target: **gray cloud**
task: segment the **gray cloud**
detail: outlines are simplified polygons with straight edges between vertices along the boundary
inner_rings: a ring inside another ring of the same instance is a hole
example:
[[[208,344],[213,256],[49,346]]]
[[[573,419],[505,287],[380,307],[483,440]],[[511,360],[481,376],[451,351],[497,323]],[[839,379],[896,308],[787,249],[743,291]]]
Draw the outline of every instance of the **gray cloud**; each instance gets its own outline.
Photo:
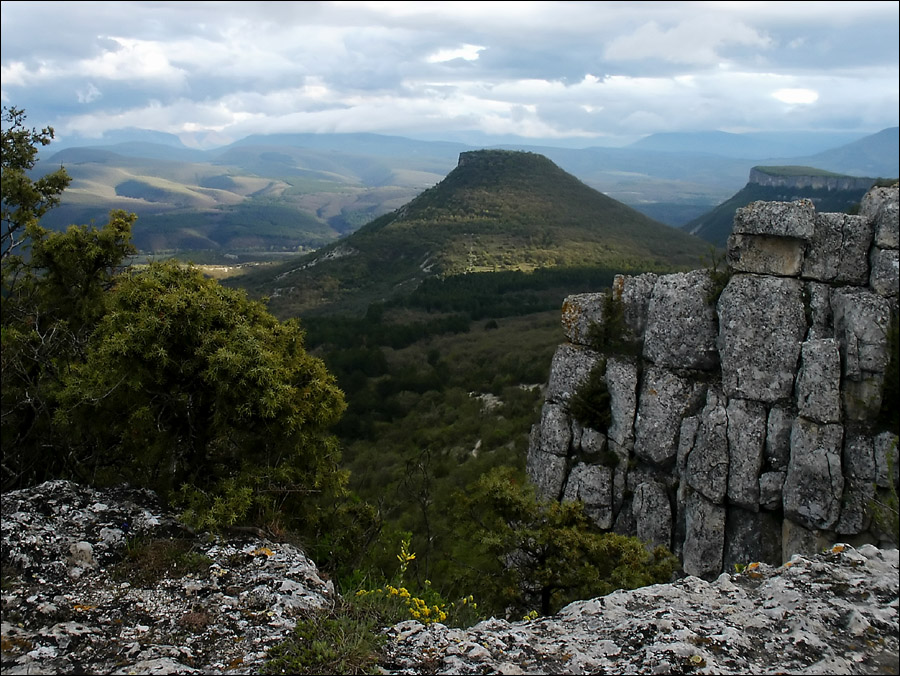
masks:
[[[655,2],[372,2],[16,2],[2,2],[2,103],[24,108],[35,126],[53,125],[59,134],[99,135],[106,130],[135,125],[195,138],[211,135],[220,140],[273,131],[367,131],[437,137],[469,131],[543,139],[586,139],[584,145],[676,130],[846,130],[872,132],[898,124],[898,2],[764,2],[742,3]]]

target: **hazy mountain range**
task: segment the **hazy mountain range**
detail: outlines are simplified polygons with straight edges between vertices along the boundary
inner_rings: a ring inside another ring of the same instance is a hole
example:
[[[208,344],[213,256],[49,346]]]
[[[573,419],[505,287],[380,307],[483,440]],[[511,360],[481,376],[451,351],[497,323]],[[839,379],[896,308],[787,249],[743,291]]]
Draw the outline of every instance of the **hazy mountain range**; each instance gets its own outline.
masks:
[[[102,222],[111,208],[122,208],[140,214],[134,240],[144,251],[205,250],[223,253],[242,251],[301,251],[320,247],[403,205],[451,173],[461,153],[477,149],[464,144],[368,134],[289,134],[249,137],[224,147],[204,151],[187,148],[173,135],[137,130],[114,133],[93,146],[59,148],[54,144],[42,156],[37,169],[50,172],[62,164],[74,179],[60,207],[46,217],[45,224],[59,228],[71,223]],[[898,176],[898,127],[871,135],[854,138],[852,134],[730,134],[719,132],[653,135],[624,148],[595,147],[579,149],[506,145],[502,148],[539,153],[589,186],[665,224],[680,227],[717,207],[744,187],[753,165],[803,165],[853,176]]]

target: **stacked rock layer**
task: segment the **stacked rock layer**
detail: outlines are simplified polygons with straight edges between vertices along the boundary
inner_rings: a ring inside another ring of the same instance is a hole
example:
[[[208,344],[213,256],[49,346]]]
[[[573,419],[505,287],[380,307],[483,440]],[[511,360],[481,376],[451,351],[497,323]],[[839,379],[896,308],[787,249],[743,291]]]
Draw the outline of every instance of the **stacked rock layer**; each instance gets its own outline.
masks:
[[[898,308],[898,187],[870,189],[857,215],[817,213],[811,201],[753,203],[737,211],[723,267],[666,275],[618,276],[610,294],[584,294],[567,297],[561,313],[567,341],[555,353],[540,423],[533,427],[527,462],[528,475],[545,498],[581,501],[599,527],[640,537],[650,546],[665,545],[681,557],[686,573],[708,579],[753,560],[779,565],[795,554],[810,554],[837,540],[897,546],[897,534],[874,517],[873,506],[898,489],[897,430],[885,425],[882,405]],[[608,425],[599,430],[578,421],[571,413],[573,399],[597,366],[609,399]],[[597,342],[603,326],[621,340]]]

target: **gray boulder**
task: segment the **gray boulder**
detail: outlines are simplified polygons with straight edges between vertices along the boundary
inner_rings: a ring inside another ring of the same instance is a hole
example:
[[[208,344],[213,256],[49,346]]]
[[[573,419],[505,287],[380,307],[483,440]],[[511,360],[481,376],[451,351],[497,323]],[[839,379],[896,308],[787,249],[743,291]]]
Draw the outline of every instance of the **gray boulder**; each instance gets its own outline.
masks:
[[[526,464],[526,472],[529,479],[536,489],[537,494],[544,499],[559,499],[567,474],[567,461],[566,457],[542,451],[541,442],[541,429],[539,425],[535,425],[532,430]]]
[[[582,383],[586,381],[592,369],[600,359],[600,355],[594,351],[582,346],[563,344],[557,348],[551,363],[548,386],[545,400],[562,405],[566,405],[571,397]]]
[[[739,272],[784,276],[796,276],[800,274],[807,242],[815,236],[815,208],[810,200],[799,200],[794,202],[754,202],[736,211],[732,233],[727,242],[727,262],[732,269]]]
[[[651,365],[644,373],[635,425],[634,453],[639,458],[658,465],[666,464],[675,459],[677,452],[677,439],[682,419],[693,409],[697,407],[705,390],[704,386],[671,370]]]
[[[821,425],[798,417],[794,423],[791,438],[791,456],[783,490],[783,501],[785,516],[808,528],[815,529],[830,529],[835,525],[839,516],[844,480],[841,468],[841,455],[844,429],[839,425]]]
[[[834,315],[835,336],[839,343],[843,366],[843,376],[853,380],[863,380],[867,374],[883,374],[889,360],[887,338],[891,312],[890,303],[884,298],[868,290],[848,287],[833,290],[832,297],[832,307]]]
[[[790,455],[790,442],[791,432],[795,415],[792,411],[782,407],[774,406],[768,412],[765,451],[766,462],[769,469],[774,470],[786,470]]]
[[[874,242],[877,247],[896,249],[900,248],[900,207],[898,207],[898,191],[896,185],[892,188],[882,187],[873,188],[863,198],[860,205],[860,215],[875,223],[875,228]]]
[[[614,281],[613,289],[619,296],[623,304],[624,317],[626,325],[631,331],[634,337],[639,338],[644,335],[648,320],[648,308],[652,292],[658,279],[657,275],[653,273],[646,273],[636,276],[617,275]]]
[[[800,343],[806,335],[807,328],[801,292],[801,283],[797,280],[755,275],[734,275],[718,300],[719,330],[718,344],[720,353],[723,387],[727,396],[756,400],[767,404],[790,399],[800,351]]]
[[[699,423],[692,448],[686,452],[685,480],[688,485],[712,503],[719,504],[723,502],[728,489],[729,463],[728,436],[728,420],[726,410],[726,401],[720,392],[710,389],[707,395],[707,402],[699,417]]]
[[[672,511],[668,494],[664,485],[655,481],[643,481],[635,489],[632,507],[636,525],[636,536],[652,551],[655,547],[660,546],[671,548],[672,532]]]
[[[876,293],[882,296],[895,299],[898,297],[900,282],[900,254],[897,249],[885,249],[873,248],[870,255],[870,263],[871,271],[869,284]]]
[[[840,374],[841,370],[839,346],[835,339],[821,339],[804,342],[801,347],[801,362],[796,384],[796,399],[799,415],[823,423],[838,423],[841,419]]]
[[[565,298],[561,312],[561,321],[564,333],[567,339],[573,343],[586,346],[590,345],[590,332],[592,325],[602,323],[605,319],[603,311],[606,295],[601,293],[574,294]]]
[[[832,282],[842,284],[866,285],[869,275],[868,257],[874,230],[873,222],[862,216],[833,213],[816,214],[814,236],[809,243],[802,270],[802,277],[823,282]]]
[[[684,573],[706,579],[713,579],[721,573],[723,567],[724,539],[726,520],[726,508],[711,502],[698,493],[689,490],[685,497],[685,535],[682,560]]]
[[[766,413],[762,403],[738,399],[730,399],[727,405],[728,473],[727,493],[729,504],[754,512],[758,511],[760,502],[759,481],[760,472],[763,466],[766,431]]]
[[[585,512],[599,528],[610,529],[613,524],[612,499],[612,471],[609,467],[579,463],[570,471],[563,494],[562,500],[572,502],[583,501]]]
[[[644,335],[643,358],[661,366],[707,370],[715,368],[718,364],[716,345],[717,330],[715,313],[709,298],[712,291],[712,283],[709,273],[703,269],[690,272],[660,276],[656,281],[647,310],[647,328]]]

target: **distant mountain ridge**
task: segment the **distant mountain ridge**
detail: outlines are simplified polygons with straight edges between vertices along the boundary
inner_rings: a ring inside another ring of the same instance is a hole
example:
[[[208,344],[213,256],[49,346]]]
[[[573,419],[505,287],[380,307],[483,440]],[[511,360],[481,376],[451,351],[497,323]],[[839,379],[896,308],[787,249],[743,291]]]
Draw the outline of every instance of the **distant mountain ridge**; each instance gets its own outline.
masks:
[[[320,247],[395,209],[443,179],[455,167],[460,153],[480,149],[455,142],[426,141],[374,134],[284,134],[248,137],[230,145],[206,151],[189,148],[173,135],[135,130],[113,134],[92,146],[63,148],[54,154],[42,153],[38,171],[51,171],[63,164],[74,179],[60,206],[45,217],[46,226],[61,229],[72,223],[102,222],[112,207],[136,212],[135,242],[143,250],[156,253],[197,249],[222,255],[253,251],[297,252]],[[804,165],[848,175],[896,176],[900,145],[895,127],[803,159],[753,160],[733,157],[743,149],[761,156],[762,150],[819,149],[830,140],[845,140],[842,135],[801,134],[793,144],[781,135],[708,133],[655,135],[626,148],[592,147],[579,149],[535,146],[502,146],[506,149],[539,153],[589,186],[667,225],[679,227],[704,215],[740,190],[751,168],[758,165]]]
[[[699,239],[655,221],[584,184],[542,155],[523,151],[481,150],[460,153],[458,165],[445,179],[395,211],[379,217],[348,236],[294,262],[244,277],[239,283],[258,296],[269,296],[272,310],[280,313],[290,306],[296,313],[354,297],[362,306],[414,288],[428,276],[507,270],[531,270],[550,267],[608,266],[631,269],[647,269],[697,265],[709,248]]]
[[[675,132],[653,134],[631,144],[627,148],[671,152],[687,152],[711,154],[735,158],[761,160],[775,158],[786,158],[819,153],[860,140],[867,135],[863,133],[841,132],[822,133],[800,132],[762,132],[738,134],[719,131]]]
[[[855,176],[875,176],[885,178],[895,178],[900,175],[900,153],[897,148],[900,144],[900,127],[892,127],[850,143],[806,157],[795,158],[795,161],[779,163],[804,165]]]

